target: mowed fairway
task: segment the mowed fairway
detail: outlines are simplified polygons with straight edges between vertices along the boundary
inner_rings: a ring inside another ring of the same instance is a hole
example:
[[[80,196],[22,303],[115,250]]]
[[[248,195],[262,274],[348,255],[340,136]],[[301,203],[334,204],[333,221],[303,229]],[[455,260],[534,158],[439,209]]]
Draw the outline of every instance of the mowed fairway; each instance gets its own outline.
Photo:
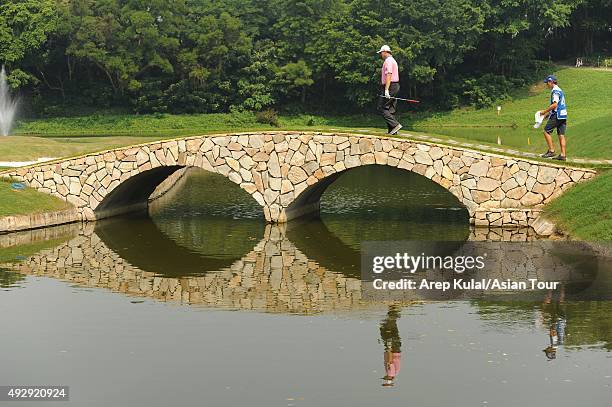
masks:
[[[60,158],[81,155],[86,153],[115,148],[123,146],[142,143],[155,140],[150,137],[115,136],[111,137],[67,137],[57,138],[21,136],[7,136],[5,137],[0,137],[0,161],[27,161],[34,160],[45,157],[50,158]]]
[[[173,138],[207,134],[270,130],[319,130],[344,129],[348,131],[357,128],[374,128],[381,121],[375,116],[362,114],[353,116],[329,117],[306,115],[279,115],[277,126],[257,122],[255,114],[247,112],[234,113],[175,115],[171,114],[155,115],[140,115],[118,114],[51,118],[29,120],[18,123],[13,136],[0,137],[0,161],[31,161],[44,157],[68,157],[125,146]]]
[[[548,105],[550,91],[540,82],[521,92],[511,101],[501,103],[502,109],[499,117],[494,106],[483,109],[460,109],[445,113],[439,113],[427,118],[410,123],[414,129],[432,134],[437,134],[453,138],[488,143],[496,143],[499,136],[503,145],[530,152],[544,152],[546,148],[541,129],[532,129],[535,110],[545,109]],[[608,159],[612,158],[612,114],[610,106],[612,105],[612,71],[599,70],[586,68],[565,68],[554,73],[566,95],[568,110],[568,127],[567,131],[568,149],[568,157],[574,157]],[[557,145],[556,132],[553,138]]]

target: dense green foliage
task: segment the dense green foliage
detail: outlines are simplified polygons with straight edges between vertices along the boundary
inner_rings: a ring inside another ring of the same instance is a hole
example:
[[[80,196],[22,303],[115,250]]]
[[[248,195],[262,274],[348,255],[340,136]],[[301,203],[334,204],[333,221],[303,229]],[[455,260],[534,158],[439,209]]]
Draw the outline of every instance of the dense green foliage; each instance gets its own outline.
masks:
[[[548,66],[540,61],[604,53],[610,42],[611,0],[510,1],[486,0],[182,0],[4,0],[0,5],[0,62],[8,67],[10,84],[26,95],[35,112],[49,115],[74,111],[74,107],[118,107],[136,112],[204,113],[237,110],[262,110],[270,106],[286,109],[294,105],[315,109],[351,110],[371,105],[376,92],[380,62],[375,52],[382,43],[390,44],[401,67],[403,95],[425,98],[429,103],[448,108],[464,104],[487,105],[509,94],[510,89],[525,83]]]

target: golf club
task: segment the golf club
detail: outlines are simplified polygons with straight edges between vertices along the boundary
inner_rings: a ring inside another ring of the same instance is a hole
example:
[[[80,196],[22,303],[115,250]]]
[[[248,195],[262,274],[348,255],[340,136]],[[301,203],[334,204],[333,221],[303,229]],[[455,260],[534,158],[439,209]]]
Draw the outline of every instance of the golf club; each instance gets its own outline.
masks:
[[[392,99],[404,101],[411,103],[420,103],[420,101],[418,100],[408,99],[396,97],[389,97],[389,99]],[[384,95],[379,95],[379,97],[388,98]]]

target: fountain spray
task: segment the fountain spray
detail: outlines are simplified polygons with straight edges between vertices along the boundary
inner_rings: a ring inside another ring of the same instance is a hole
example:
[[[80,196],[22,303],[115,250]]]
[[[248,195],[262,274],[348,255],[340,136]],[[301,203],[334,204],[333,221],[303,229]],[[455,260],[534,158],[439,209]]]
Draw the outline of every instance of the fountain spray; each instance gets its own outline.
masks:
[[[4,136],[8,136],[13,124],[15,114],[17,110],[18,100],[10,95],[5,68],[3,65],[0,74],[0,135]]]

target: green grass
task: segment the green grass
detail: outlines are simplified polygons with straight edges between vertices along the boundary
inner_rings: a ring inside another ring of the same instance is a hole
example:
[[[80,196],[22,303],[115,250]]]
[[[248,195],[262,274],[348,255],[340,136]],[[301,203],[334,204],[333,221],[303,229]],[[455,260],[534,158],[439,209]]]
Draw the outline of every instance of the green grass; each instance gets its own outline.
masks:
[[[360,115],[333,117],[326,117],[310,115],[280,115],[279,120],[279,127],[258,123],[254,113],[246,112],[238,113],[192,114],[179,115],[165,114],[133,115],[97,115],[78,117],[66,117],[25,121],[19,123],[14,133],[21,136],[66,137],[64,136],[158,136],[162,134],[167,137],[186,136],[217,132],[224,132],[250,130],[311,128],[348,127],[380,127],[381,119],[374,115]]]
[[[576,185],[546,206],[545,215],[556,222],[559,227],[574,237],[590,241],[604,240],[608,241],[612,240],[612,171],[607,171],[593,179]]]
[[[279,116],[279,127],[258,123],[254,113],[242,112],[226,114],[191,114],[187,115],[155,114],[145,115],[109,114],[32,120],[19,122],[13,137],[0,137],[0,161],[25,161],[45,157],[67,157],[161,139],[215,133],[269,130],[353,131],[360,128],[384,135],[384,124],[379,116],[372,114],[345,116],[283,115]],[[440,138],[496,146],[499,137],[503,147],[530,152],[541,152],[546,149],[541,130],[532,129],[533,113],[547,106],[549,91],[539,82],[530,88],[518,89],[513,99],[502,103],[502,114],[498,117],[494,107],[483,109],[459,109],[448,112],[421,112],[417,114],[406,112],[407,107],[400,105],[401,118],[409,131],[426,133]],[[612,145],[609,141],[612,118],[608,111],[612,100],[612,71],[583,68],[565,68],[555,72],[567,96],[569,113],[568,128],[568,154],[571,158],[612,159]]]
[[[11,183],[4,179],[0,180],[0,217],[12,215],[33,214],[51,211],[56,211],[71,208],[70,204],[56,197],[42,193],[30,188],[22,190],[15,190],[11,188]]]
[[[152,137],[113,136],[105,137],[64,137],[60,138],[48,137],[10,136],[6,137],[0,137],[0,161],[31,161],[44,157],[68,157],[82,155],[86,153],[105,150],[129,145],[142,143],[156,139]]]
[[[65,144],[69,155],[105,145],[117,146],[125,141],[139,142],[147,137],[164,138],[221,132],[278,129],[269,125],[258,123],[253,113],[244,112],[227,114],[191,114],[187,115],[155,114],[146,115],[106,114],[75,117],[63,117],[19,122],[14,133],[19,136],[40,136],[46,139],[35,153],[40,154],[57,145]],[[412,129],[442,136],[488,144],[496,144],[499,135],[503,145],[527,151],[540,151],[545,147],[540,130],[532,129],[533,113],[547,106],[549,90],[539,81],[530,88],[518,89],[513,99],[502,103],[502,114],[498,117],[494,107],[483,109],[459,109],[448,112],[437,113],[401,114],[402,120]],[[612,156],[612,144],[608,140],[612,117],[608,112],[612,99],[612,71],[598,70],[586,68],[565,68],[555,72],[567,96],[569,113],[568,142],[573,156],[596,158],[608,158]],[[348,130],[357,128],[383,130],[383,121],[377,115],[329,116],[304,115],[281,115],[279,119],[280,129]],[[34,150],[36,140],[30,137],[23,137],[23,148],[13,152],[13,156],[22,156],[19,150]],[[0,146],[0,157],[5,157],[6,148],[2,144],[15,144],[18,140],[4,139]],[[400,111],[408,109],[400,104]],[[131,137],[124,141],[118,137]]]
[[[546,108],[549,102],[549,91],[543,83],[537,83],[530,88],[518,90],[513,99],[501,103],[502,109],[499,117],[494,106],[484,109],[459,109],[445,113],[439,113],[414,121],[410,124],[413,129],[455,138],[491,143],[496,143],[499,135],[503,145],[529,152],[544,152],[546,148],[541,129],[532,129],[534,111]],[[612,144],[610,140],[612,124],[612,115],[609,108],[612,103],[612,71],[599,70],[586,68],[564,68],[554,73],[566,95],[569,115],[567,132],[568,156],[573,157],[608,159],[612,158]]]
[[[358,115],[343,117],[326,117],[306,115],[279,116],[279,127],[258,123],[253,113],[232,113],[230,114],[154,115],[118,115],[75,117],[44,119],[20,122],[15,131],[16,136],[0,137],[0,161],[29,161],[44,157],[70,157],[87,153],[169,138],[218,133],[270,130],[310,130],[314,131],[339,130],[349,131],[356,128],[365,128],[380,132],[380,118],[374,115]]]

